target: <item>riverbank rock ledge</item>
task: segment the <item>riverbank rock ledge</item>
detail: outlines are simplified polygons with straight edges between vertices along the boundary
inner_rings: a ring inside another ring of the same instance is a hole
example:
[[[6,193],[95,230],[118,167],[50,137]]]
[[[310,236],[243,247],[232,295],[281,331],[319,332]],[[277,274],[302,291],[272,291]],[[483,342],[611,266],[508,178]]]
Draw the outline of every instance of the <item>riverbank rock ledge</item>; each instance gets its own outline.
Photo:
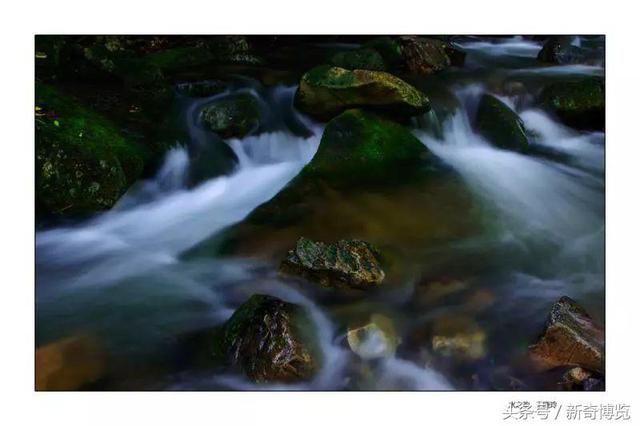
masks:
[[[257,128],[259,124],[259,109],[258,102],[251,94],[241,94],[239,95],[226,97],[217,101],[203,109],[201,114],[202,120],[208,128],[223,138],[242,137],[246,135]]]
[[[478,107],[476,117],[476,126],[480,134],[490,142],[500,148],[521,151],[526,151],[529,145],[523,122],[518,115],[505,104],[497,98],[488,94],[486,94],[481,97]]]
[[[603,373],[604,367],[603,353],[604,347],[604,330],[594,322],[585,310],[569,297],[564,296],[552,306],[544,333],[537,343],[529,347],[529,355],[536,366],[541,370],[545,370],[561,366],[578,366],[593,371]]]
[[[572,81],[553,83],[546,86],[542,91],[539,97],[539,102],[543,108],[553,113],[566,125],[581,130],[597,130],[604,131],[605,123],[605,94],[604,79],[597,77],[588,77]]]
[[[321,65],[310,70],[302,76],[298,90],[295,97],[295,104],[301,111],[322,119],[328,119],[347,109],[359,107],[366,107],[388,111],[394,114],[412,116],[421,114],[430,110],[430,103],[427,96],[414,87],[402,80],[386,72],[356,69],[352,70],[326,65]]]
[[[320,284],[325,287],[341,289],[355,289],[362,290],[376,287],[381,284],[385,276],[380,264],[380,256],[378,252],[373,246],[366,242],[358,240],[341,240],[335,243],[316,242],[306,238],[302,237],[296,242],[296,247],[289,251],[286,258],[281,264],[280,271],[286,274],[298,275]]]
[[[313,325],[306,311],[300,306],[286,302],[272,296],[256,294],[238,308],[224,326],[222,332],[222,350],[228,364],[239,368],[253,381],[258,383],[277,382],[295,382],[310,379],[318,369],[319,361],[313,346]]]

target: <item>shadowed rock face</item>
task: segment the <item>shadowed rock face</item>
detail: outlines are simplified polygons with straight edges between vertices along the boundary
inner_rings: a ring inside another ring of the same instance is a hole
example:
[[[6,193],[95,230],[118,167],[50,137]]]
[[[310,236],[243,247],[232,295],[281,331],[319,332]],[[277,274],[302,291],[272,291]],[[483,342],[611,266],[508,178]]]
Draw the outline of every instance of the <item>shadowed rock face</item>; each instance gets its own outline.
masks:
[[[604,369],[603,353],[604,349],[604,331],[599,325],[595,324],[584,309],[569,297],[564,296],[554,304],[550,313],[544,333],[538,342],[529,348],[529,355],[538,369],[544,370],[562,366],[579,366],[594,371],[602,373]]]
[[[528,147],[528,140],[524,128],[524,124],[517,114],[501,101],[492,95],[484,94],[480,100],[476,117],[476,125],[480,133],[493,144],[501,148],[519,151],[525,151]]]
[[[303,75],[295,98],[296,106],[302,111],[320,118],[330,118],[345,110],[360,107],[366,107],[389,111],[395,114],[404,115],[418,115],[430,110],[429,100],[423,93],[404,81],[386,72],[357,69],[352,71],[342,68],[323,65],[314,68]]]
[[[253,295],[250,299],[238,308],[224,326],[222,340],[223,349],[228,363],[241,369],[252,380],[259,383],[270,382],[292,382],[310,379],[317,370],[318,361],[312,353],[312,344],[310,331],[312,327],[311,321],[302,307],[265,295]]]
[[[341,240],[335,243],[328,244],[320,242],[315,242],[305,238],[301,238],[297,241],[295,249],[290,250],[286,258],[282,263],[280,269],[284,273],[302,276],[325,287],[336,288],[366,289],[375,287],[382,283],[385,275],[380,265],[377,252],[371,245],[363,241],[355,240]]]
[[[604,79],[597,77],[588,77],[573,81],[553,83],[545,86],[539,97],[539,102],[542,107],[556,115],[564,124],[580,130],[604,130],[605,122],[605,94]]]

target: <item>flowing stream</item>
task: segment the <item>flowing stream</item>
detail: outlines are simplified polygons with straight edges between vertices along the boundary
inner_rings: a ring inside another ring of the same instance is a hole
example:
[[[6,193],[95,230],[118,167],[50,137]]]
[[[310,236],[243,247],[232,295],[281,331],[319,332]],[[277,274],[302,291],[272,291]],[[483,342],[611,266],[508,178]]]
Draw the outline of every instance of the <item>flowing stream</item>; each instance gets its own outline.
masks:
[[[458,108],[450,113],[433,115],[416,123],[437,123],[439,132],[429,125],[415,124],[414,135],[455,171],[455,178],[471,193],[473,232],[459,238],[431,244],[407,263],[418,271],[427,262],[472,278],[458,293],[452,294],[427,307],[415,302],[420,279],[413,273],[402,277],[402,284],[384,296],[342,307],[317,298],[277,275],[277,263],[267,256],[226,255],[192,250],[213,241],[283,189],[313,157],[319,145],[324,126],[295,112],[292,100],[296,87],[264,88],[252,81],[241,81],[228,92],[203,99],[185,100],[182,110],[186,129],[184,144],[169,151],[156,177],[136,184],[112,210],[73,225],[41,230],[36,233],[36,343],[43,343],[87,330],[101,337],[116,360],[108,389],[353,389],[354,370],[366,367],[370,379],[358,383],[361,389],[493,389],[496,372],[508,369],[540,330],[551,304],[561,295],[570,295],[586,307],[598,321],[604,316],[604,133],[570,130],[533,105],[530,94],[497,92],[496,75],[504,82],[516,79],[529,89],[568,74],[602,74],[601,66],[539,66],[534,61],[541,44],[519,38],[496,41],[465,41],[459,45],[468,53],[469,70],[451,71],[443,80]],[[180,336],[222,323],[252,293],[266,293],[307,306],[317,327],[324,363],[320,372],[313,381],[294,385],[256,385],[239,376],[195,371],[175,367],[175,348]],[[212,143],[197,117],[202,106],[221,96],[248,91],[258,97],[268,118],[258,135],[226,141],[237,161],[231,171],[192,181],[194,146]],[[430,360],[416,344],[410,327],[443,314],[471,315],[486,332],[486,358],[459,366]],[[341,310],[374,310],[383,302],[385,312],[397,321],[403,344],[392,358],[357,367],[345,341]],[[526,155],[493,147],[473,130],[472,121],[479,96],[486,91],[496,94],[520,114],[539,154]],[[432,221],[419,207],[405,216],[420,224]],[[388,221],[380,212],[380,221],[392,228],[405,217],[399,212]],[[438,220],[471,214],[455,206]],[[397,198],[375,197],[376,206],[393,206]],[[445,205],[448,195],[437,195],[425,202]],[[393,244],[403,245],[403,233],[395,231]],[[406,236],[406,246],[418,244]]]

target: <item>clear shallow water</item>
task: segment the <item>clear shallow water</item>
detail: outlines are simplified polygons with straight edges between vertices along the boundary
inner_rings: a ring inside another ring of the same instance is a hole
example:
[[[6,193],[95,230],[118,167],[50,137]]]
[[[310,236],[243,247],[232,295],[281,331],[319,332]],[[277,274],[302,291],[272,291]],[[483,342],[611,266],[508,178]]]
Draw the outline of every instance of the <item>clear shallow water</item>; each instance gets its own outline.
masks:
[[[227,142],[238,161],[232,171],[190,185],[188,172],[192,166],[189,147],[212,142],[197,120],[199,108],[222,94],[185,105],[188,147],[171,149],[156,177],[133,187],[112,211],[69,227],[43,230],[36,234],[36,300],[37,340],[39,344],[88,330],[103,339],[115,361],[107,389],[137,389],[492,389],[495,370],[509,369],[540,330],[552,302],[565,293],[581,302],[597,319],[602,320],[604,297],[604,134],[579,133],[565,127],[532,106],[530,94],[497,94],[519,113],[534,137],[533,143],[561,157],[526,155],[494,148],[477,135],[470,124],[479,95],[494,88],[493,77],[484,71],[452,78],[444,84],[457,101],[458,109],[440,122],[441,136],[418,126],[413,131],[424,144],[456,171],[450,181],[389,192],[364,193],[327,200],[327,218],[315,217],[303,225],[283,230],[267,229],[258,234],[246,254],[220,255],[215,250],[188,252],[221,236],[231,225],[240,223],[251,211],[277,194],[314,155],[324,129],[291,109],[292,87],[266,88],[244,82],[231,92],[249,91],[261,99],[268,116],[266,133]],[[312,382],[294,385],[254,385],[241,377],[176,367],[173,354],[182,335],[224,322],[252,293],[265,293],[307,306],[318,329],[324,367]],[[399,258],[400,271],[389,271],[390,288],[357,301],[336,301],[277,274],[278,256],[263,249],[277,242],[290,244],[295,236],[316,234],[332,240],[345,234],[365,237],[381,246],[390,247]],[[418,332],[445,315],[472,317],[487,334],[486,358],[461,365],[426,355]],[[346,327],[353,319],[381,312],[394,320],[402,342],[395,356],[377,363],[359,362],[345,344]],[[518,67],[522,58],[530,58],[538,43],[515,39],[499,43],[479,42],[463,44],[464,48]],[[463,281],[460,290],[443,297],[433,296],[429,281],[453,278]],[[471,201],[456,199],[460,189],[469,193]],[[563,67],[553,67],[561,75]]]

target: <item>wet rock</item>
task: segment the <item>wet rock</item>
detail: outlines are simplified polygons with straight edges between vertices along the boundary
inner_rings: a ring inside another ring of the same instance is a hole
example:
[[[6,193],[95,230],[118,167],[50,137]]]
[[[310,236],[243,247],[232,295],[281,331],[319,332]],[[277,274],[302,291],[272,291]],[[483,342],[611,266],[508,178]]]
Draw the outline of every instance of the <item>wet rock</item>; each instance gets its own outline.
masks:
[[[350,326],[347,334],[347,341],[351,350],[361,358],[367,360],[393,356],[399,343],[399,340],[392,320],[382,315],[376,314],[371,316],[369,323]]]
[[[542,62],[557,64],[561,65],[568,64],[585,63],[588,59],[588,55],[585,49],[572,45],[573,36],[551,36],[545,43],[542,49],[538,54],[537,59]]]
[[[402,53],[402,47],[398,41],[388,36],[380,36],[382,37],[377,37],[367,42],[364,47],[376,50],[382,57],[388,69],[397,69],[401,67],[404,62],[404,59]]]
[[[341,289],[368,289],[377,287],[381,284],[385,276],[380,264],[380,256],[376,249],[367,242],[356,240],[341,240],[335,243],[316,242],[302,237],[296,243],[295,248],[289,251],[286,258],[281,264],[280,269],[283,273],[301,276],[318,283],[325,287]]]
[[[441,162],[405,127],[372,113],[359,110],[348,110],[329,122],[324,131],[318,151],[312,160],[304,169],[301,175],[333,182],[337,185],[367,183],[390,183],[419,170],[436,170],[442,167]]]
[[[595,373],[580,367],[575,367],[568,370],[563,376],[560,384],[562,389],[574,391],[576,390],[595,391],[604,391],[604,381],[602,377]]]
[[[523,122],[517,114],[501,101],[492,95],[485,94],[481,97],[476,115],[475,123],[479,133],[491,143],[501,148],[519,151],[525,151],[529,145]]]
[[[481,359],[486,355],[486,334],[482,328],[474,321],[469,317],[457,315],[439,317],[434,323],[432,327],[432,331],[431,346],[434,353],[444,357],[451,357],[463,361],[473,361]]]
[[[103,377],[106,363],[106,356],[98,340],[92,336],[84,335],[76,335],[36,348],[35,361],[36,390],[44,391],[55,390],[77,390],[95,382]]]
[[[187,82],[181,83],[176,85],[177,91],[184,96],[193,97],[209,97],[220,93],[225,90],[226,86],[224,82],[217,80],[202,80],[204,81]]]
[[[451,60],[446,51],[453,49],[449,44],[441,40],[435,39],[411,36],[404,36],[399,38],[403,58],[407,71],[412,74],[421,75],[429,75],[443,70],[447,68],[451,65]],[[456,55],[456,64],[464,60],[460,55]]]
[[[242,137],[246,135],[257,128],[259,124],[260,114],[258,103],[256,99],[250,94],[241,94],[223,98],[204,108],[201,114],[202,120],[208,128],[219,135],[224,138],[238,137]]]
[[[330,60],[331,65],[350,70],[360,69],[363,70],[384,71],[386,67],[384,60],[380,54],[376,50],[369,48],[361,48],[363,49],[358,49],[340,52],[332,56]]]
[[[422,92],[400,79],[392,75],[381,71],[359,70],[349,70],[342,68],[323,65],[314,68],[303,75],[298,89],[295,96],[295,104],[302,111],[319,118],[330,118],[349,108],[365,107],[388,111],[394,114],[411,116],[422,114],[430,109],[429,99]]]
[[[270,382],[294,382],[311,379],[319,367],[320,360],[315,347],[313,325],[304,308],[267,295],[253,295],[250,299],[239,307],[225,324],[222,333],[220,348],[227,363],[240,369],[252,380],[259,383]]]
[[[36,115],[35,119],[36,155],[36,204],[38,212],[42,214],[84,214],[106,209],[112,207],[130,185],[138,179],[143,171],[146,154],[141,147],[123,135],[111,121],[51,86],[40,85],[36,86]]]
[[[605,96],[604,79],[597,77],[589,77],[571,81],[552,83],[543,89],[539,97],[539,104],[545,109],[553,113],[566,125],[582,130],[599,130],[604,131],[605,119]]]
[[[534,364],[538,369],[545,370],[561,366],[578,366],[593,371],[602,373],[604,368],[603,352],[604,348],[604,330],[594,322],[584,309],[569,297],[564,296],[552,306],[545,331],[537,343],[529,347],[529,355]]]

